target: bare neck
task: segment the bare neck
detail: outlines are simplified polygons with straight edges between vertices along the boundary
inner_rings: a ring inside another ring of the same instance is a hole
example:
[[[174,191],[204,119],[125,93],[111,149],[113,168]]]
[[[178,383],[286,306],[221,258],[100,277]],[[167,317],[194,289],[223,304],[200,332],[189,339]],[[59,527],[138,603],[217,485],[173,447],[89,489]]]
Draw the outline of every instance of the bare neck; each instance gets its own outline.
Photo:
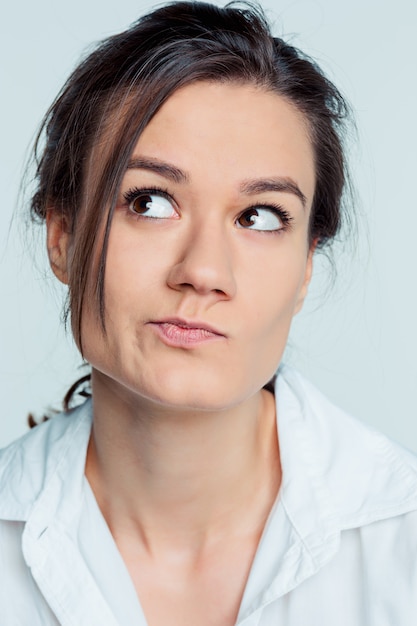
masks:
[[[105,518],[113,534],[127,533],[136,536],[150,552],[164,550],[171,542],[195,552],[211,541],[235,531],[249,532],[264,524],[280,485],[280,468],[276,427],[274,398],[270,393],[262,390],[242,404],[219,412],[175,411],[143,402],[131,402],[113,393],[101,374],[93,373],[94,423],[87,457],[86,474]]]

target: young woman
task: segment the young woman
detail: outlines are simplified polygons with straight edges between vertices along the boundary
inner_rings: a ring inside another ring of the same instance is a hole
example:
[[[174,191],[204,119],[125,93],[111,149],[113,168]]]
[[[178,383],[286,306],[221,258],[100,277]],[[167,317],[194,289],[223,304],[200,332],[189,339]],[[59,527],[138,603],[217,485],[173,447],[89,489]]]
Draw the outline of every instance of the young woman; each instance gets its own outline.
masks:
[[[261,12],[251,8],[219,8],[203,3],[174,3],[147,15],[127,31],[104,42],[75,70],[46,116],[38,146],[38,188],[32,203],[33,215],[46,223],[48,253],[53,272],[68,288],[71,323],[77,345],[91,368],[91,399],[41,425],[0,454],[1,624],[43,625],[261,626],[414,624],[417,607],[417,462],[412,456],[335,408],[298,374],[280,364],[292,319],[302,306],[310,281],[314,251],[328,244],[339,230],[346,169],[342,140],[347,108],[338,91],[312,62],[282,40],[272,38]]]

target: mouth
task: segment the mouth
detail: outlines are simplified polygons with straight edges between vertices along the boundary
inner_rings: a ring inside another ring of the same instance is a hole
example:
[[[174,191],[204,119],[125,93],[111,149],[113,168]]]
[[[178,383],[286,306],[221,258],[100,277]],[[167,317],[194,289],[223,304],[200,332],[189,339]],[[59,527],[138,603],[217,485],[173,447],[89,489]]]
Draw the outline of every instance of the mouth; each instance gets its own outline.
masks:
[[[205,323],[197,321],[188,321],[177,318],[168,318],[159,320],[153,320],[148,323],[164,343],[172,347],[189,348],[210,342],[227,338],[224,334],[217,329]]]

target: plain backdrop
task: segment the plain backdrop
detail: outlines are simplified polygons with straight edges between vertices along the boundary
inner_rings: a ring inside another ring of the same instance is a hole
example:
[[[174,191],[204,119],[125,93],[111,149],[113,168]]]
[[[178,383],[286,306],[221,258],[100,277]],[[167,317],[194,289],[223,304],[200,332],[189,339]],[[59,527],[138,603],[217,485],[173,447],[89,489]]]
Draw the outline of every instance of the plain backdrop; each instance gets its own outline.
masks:
[[[415,36],[417,5],[414,0],[399,0],[395,3],[378,0],[268,0],[263,3],[275,25],[273,30],[314,57],[351,102],[356,116],[357,138],[352,137],[350,151],[356,190],[357,234],[352,235],[347,245],[337,247],[333,256],[337,278],[326,260],[318,258],[310,296],[303,312],[296,318],[285,360],[296,365],[337,404],[417,452],[416,364],[417,334],[416,257],[417,213],[416,187],[417,171],[417,58]],[[26,417],[29,410],[40,416],[47,407],[57,406],[69,385],[82,374],[81,361],[59,318],[65,295],[47,270],[42,229],[25,227],[24,202],[17,196],[27,150],[42,116],[73,67],[91,43],[127,27],[135,19],[154,6],[151,2],[124,0],[72,0],[71,4],[52,0],[9,2],[1,20],[0,172],[2,205],[0,215],[0,401],[0,445],[4,445],[26,431]]]

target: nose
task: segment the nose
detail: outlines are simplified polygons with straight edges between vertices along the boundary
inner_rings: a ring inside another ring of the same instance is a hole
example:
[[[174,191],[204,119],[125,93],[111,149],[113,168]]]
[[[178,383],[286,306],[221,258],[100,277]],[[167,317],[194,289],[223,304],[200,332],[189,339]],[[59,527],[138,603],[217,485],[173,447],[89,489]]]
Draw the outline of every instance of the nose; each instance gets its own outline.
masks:
[[[201,295],[214,294],[221,299],[229,299],[235,294],[236,286],[233,268],[231,243],[223,226],[219,224],[206,224],[198,223],[179,243],[177,261],[170,270],[167,283],[170,287],[177,290],[191,289]]]

